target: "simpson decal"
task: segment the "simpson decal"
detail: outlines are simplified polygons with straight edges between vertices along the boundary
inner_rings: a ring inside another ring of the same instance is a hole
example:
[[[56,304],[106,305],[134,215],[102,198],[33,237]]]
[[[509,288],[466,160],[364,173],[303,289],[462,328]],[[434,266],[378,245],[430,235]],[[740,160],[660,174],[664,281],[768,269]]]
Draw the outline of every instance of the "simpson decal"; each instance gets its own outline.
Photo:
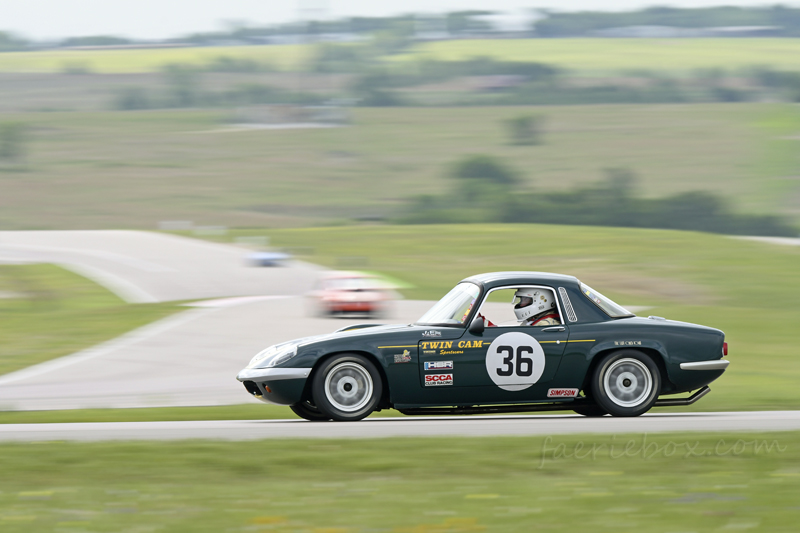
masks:
[[[433,361],[429,362],[424,362],[424,371],[435,370],[451,370],[454,368],[453,361]]]
[[[425,386],[438,386],[453,385],[453,373],[447,373],[445,374],[433,374],[425,375]]]
[[[519,391],[528,388],[537,382],[544,372],[545,362],[544,352],[539,343],[532,336],[519,332],[509,332],[499,336],[489,346],[486,357],[486,369],[493,382],[503,390],[512,391]]]
[[[568,388],[563,388],[561,389],[549,389],[547,395],[548,398],[571,397],[576,397],[579,391],[578,389]]]

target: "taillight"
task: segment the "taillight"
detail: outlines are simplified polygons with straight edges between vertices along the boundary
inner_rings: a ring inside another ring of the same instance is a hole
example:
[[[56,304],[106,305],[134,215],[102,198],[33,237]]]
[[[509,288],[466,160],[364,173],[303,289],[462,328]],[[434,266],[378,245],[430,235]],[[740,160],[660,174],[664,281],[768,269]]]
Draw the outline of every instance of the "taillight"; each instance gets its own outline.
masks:
[[[723,356],[727,356],[728,354],[728,343],[724,341],[722,351]]]

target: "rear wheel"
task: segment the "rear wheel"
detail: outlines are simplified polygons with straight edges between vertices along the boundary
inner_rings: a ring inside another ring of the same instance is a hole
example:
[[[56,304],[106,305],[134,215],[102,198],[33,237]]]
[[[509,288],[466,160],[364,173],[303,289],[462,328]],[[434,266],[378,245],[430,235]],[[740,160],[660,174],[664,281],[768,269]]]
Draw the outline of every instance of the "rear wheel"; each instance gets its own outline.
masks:
[[[291,410],[300,417],[310,421],[325,421],[330,420],[330,417],[324,414],[313,404],[309,401],[304,401],[290,406]]]
[[[593,399],[598,406],[614,416],[638,416],[648,411],[655,403],[660,392],[660,373],[654,361],[648,356],[638,351],[632,350],[622,350],[606,356],[595,369],[592,380]]]
[[[354,421],[363,419],[375,410],[382,394],[382,382],[380,374],[374,364],[366,357],[356,354],[342,354],[333,357],[322,363],[315,373],[312,384],[312,395],[314,403],[323,414],[337,421]]]

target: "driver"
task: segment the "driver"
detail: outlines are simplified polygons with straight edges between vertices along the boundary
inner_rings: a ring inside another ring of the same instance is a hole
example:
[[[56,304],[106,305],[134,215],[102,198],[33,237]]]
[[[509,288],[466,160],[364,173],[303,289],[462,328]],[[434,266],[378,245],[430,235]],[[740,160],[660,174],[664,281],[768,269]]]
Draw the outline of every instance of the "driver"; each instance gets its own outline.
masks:
[[[550,292],[538,289],[532,289],[522,288],[517,290],[513,301],[514,305],[514,312],[518,320],[520,320],[520,326],[548,326],[561,324],[560,318],[556,308],[555,300]]]

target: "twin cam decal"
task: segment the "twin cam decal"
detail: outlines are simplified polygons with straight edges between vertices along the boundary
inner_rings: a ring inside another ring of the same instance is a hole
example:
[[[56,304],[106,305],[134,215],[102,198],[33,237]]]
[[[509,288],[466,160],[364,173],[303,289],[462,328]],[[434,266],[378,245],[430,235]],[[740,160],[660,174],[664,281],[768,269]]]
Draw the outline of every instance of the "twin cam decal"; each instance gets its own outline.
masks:
[[[545,359],[544,352],[539,343],[532,336],[519,332],[509,332],[499,336],[490,344],[486,357],[486,369],[493,382],[502,389],[509,391],[518,391],[526,389],[536,383],[542,376],[545,366]]]

